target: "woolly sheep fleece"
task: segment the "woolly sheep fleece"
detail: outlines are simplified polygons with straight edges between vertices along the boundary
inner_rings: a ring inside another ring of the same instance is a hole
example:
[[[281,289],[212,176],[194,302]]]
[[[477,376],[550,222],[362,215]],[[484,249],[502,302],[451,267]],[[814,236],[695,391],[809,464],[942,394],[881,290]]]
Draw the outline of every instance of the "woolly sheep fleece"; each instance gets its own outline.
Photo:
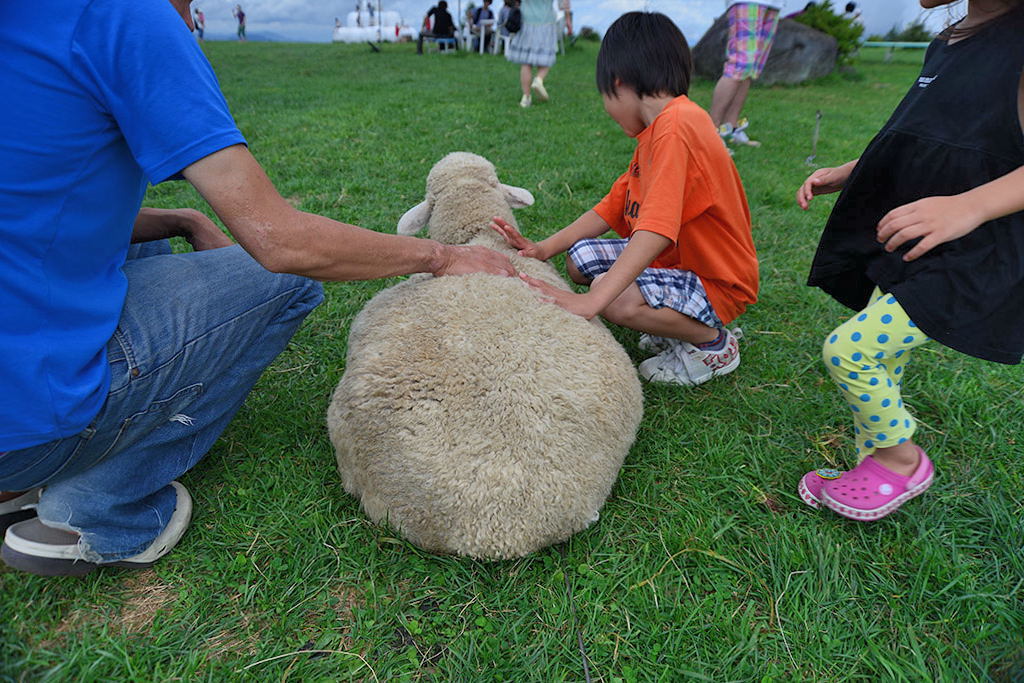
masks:
[[[633,440],[642,414],[642,390],[631,359],[599,320],[587,321],[543,300],[519,279],[482,274],[434,278],[422,273],[377,294],[351,324],[345,372],[331,399],[327,420],[344,488],[356,496],[373,522],[392,525],[408,540],[426,550],[495,560],[519,557],[565,539],[595,522]],[[429,221],[431,238],[446,243],[480,244],[507,254],[518,270],[568,290],[551,264],[519,256],[488,226],[493,215],[514,223],[511,207],[533,203],[528,191],[499,184],[493,165],[481,156],[458,152],[447,155],[428,173],[426,201],[404,215],[398,231],[412,234]]]

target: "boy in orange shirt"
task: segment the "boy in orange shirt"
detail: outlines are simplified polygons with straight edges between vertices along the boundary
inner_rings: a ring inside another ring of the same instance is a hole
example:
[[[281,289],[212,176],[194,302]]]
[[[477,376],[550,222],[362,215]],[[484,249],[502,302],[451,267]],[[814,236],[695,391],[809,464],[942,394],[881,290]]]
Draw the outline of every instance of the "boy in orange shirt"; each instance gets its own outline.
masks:
[[[708,114],[687,97],[692,69],[691,52],[681,32],[665,15],[632,11],[620,17],[606,32],[597,60],[597,84],[607,112],[637,144],[630,166],[600,203],[551,237],[533,244],[513,227],[497,217],[491,225],[522,255],[544,260],[567,251],[567,270],[575,283],[591,285],[587,294],[567,292],[522,275],[530,285],[569,311],[588,318],[599,314],[611,322],[643,332],[639,345],[659,352],[639,365],[640,374],[647,380],[694,386],[735,369],[740,360],[737,337],[724,327],[757,300],[758,264],[752,239],[750,214],[738,174]],[[623,239],[596,239],[611,228]]]

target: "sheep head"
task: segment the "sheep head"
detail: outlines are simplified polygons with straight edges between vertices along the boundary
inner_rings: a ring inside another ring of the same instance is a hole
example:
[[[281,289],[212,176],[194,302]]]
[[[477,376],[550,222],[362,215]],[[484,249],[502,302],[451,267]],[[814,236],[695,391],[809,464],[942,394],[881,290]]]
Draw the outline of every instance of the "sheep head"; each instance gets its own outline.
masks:
[[[414,235],[428,224],[430,238],[446,244],[464,244],[488,229],[491,219],[496,216],[516,225],[512,209],[531,205],[535,199],[528,190],[499,183],[493,164],[481,156],[464,152],[454,152],[447,155],[435,164],[428,175],[425,200],[405,213],[398,223],[397,232],[404,235]]]

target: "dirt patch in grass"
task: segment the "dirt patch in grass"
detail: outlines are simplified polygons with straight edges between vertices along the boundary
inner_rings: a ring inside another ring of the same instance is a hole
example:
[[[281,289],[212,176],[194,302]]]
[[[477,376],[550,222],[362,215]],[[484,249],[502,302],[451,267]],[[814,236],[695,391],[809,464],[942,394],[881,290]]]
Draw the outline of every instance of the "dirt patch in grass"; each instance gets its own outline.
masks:
[[[787,511],[787,506],[780,502],[777,498],[770,495],[765,495],[763,500],[761,502],[767,509],[774,513],[779,514],[783,513]]]
[[[161,582],[153,571],[146,570],[132,575],[126,582],[125,591],[127,598],[115,622],[120,624],[125,632],[134,634],[148,630],[158,612],[172,603],[176,598],[175,590],[171,585]]]
[[[337,600],[335,610],[339,618],[346,621],[351,619],[353,612],[355,608],[364,606],[365,600],[361,593],[352,587],[345,585],[337,585],[330,590],[330,595]]]
[[[78,631],[85,625],[96,620],[99,615],[96,610],[84,609],[75,609],[66,614],[52,631],[47,638],[39,642],[38,647],[44,650],[52,650],[60,648],[64,645],[67,635]]]
[[[253,618],[249,613],[243,612],[237,624],[233,627],[224,629],[207,639],[204,646],[210,660],[216,660],[226,656],[251,655],[256,654],[258,638],[255,629],[251,626]]]
[[[137,634],[149,629],[157,613],[176,599],[175,589],[170,585],[162,582],[152,570],[143,570],[128,575],[120,594],[124,603],[112,619],[110,610],[99,606],[91,606],[70,610],[45,639],[39,642],[39,647],[43,649],[56,649],[65,645],[68,635],[89,629],[94,625],[111,624],[129,634]]]

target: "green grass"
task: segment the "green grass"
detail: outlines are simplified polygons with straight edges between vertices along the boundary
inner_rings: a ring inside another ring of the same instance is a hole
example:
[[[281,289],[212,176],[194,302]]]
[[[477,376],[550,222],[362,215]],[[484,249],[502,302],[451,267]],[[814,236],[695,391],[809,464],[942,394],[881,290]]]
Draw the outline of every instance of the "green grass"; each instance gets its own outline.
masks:
[[[921,52],[901,52],[887,65],[879,52],[864,51],[853,76],[836,75],[807,86],[754,89],[746,111],[762,149],[738,149],[735,159],[748,193],[762,268],[761,301],[739,320],[746,332],[740,371],[696,389],[645,385],[646,411],[639,435],[599,523],[562,545],[513,562],[487,563],[425,554],[368,521],[341,488],[323,422],[329,395],[342,373],[348,324],[364,303],[389,282],[328,284],[326,304],[314,312],[203,463],[182,479],[196,498],[195,522],[177,550],[148,572],[106,570],[82,579],[47,579],[0,571],[0,679],[167,680],[584,680],[584,654],[593,681],[1018,680],[1024,676],[1024,533],[1019,428],[1023,417],[1019,369],[988,364],[937,347],[921,350],[907,386],[906,398],[922,421],[920,439],[937,462],[938,477],[931,491],[888,519],[867,526],[809,510],[793,492],[803,472],[826,463],[851,464],[848,417],[819,360],[820,340],[849,313],[804,281],[831,198],[820,198],[804,213],[792,198],[807,173],[815,109],[823,112],[817,163],[834,166],[857,156],[916,76]],[[633,144],[604,113],[592,79],[597,46],[582,43],[559,60],[547,82],[553,101],[520,111],[516,68],[501,59],[474,55],[414,55],[411,45],[387,45],[375,55],[365,45],[206,44],[241,130],[283,195],[303,209],[388,232],[404,211],[422,198],[427,170],[447,151],[472,150],[493,160],[503,181],[531,189],[538,202],[517,214],[526,234],[538,239],[561,227],[595,203],[629,161]],[[205,207],[197,194],[182,182],[151,189],[148,205]],[[636,334],[614,331],[637,362]],[[707,107],[711,83],[696,83],[692,96]]]

